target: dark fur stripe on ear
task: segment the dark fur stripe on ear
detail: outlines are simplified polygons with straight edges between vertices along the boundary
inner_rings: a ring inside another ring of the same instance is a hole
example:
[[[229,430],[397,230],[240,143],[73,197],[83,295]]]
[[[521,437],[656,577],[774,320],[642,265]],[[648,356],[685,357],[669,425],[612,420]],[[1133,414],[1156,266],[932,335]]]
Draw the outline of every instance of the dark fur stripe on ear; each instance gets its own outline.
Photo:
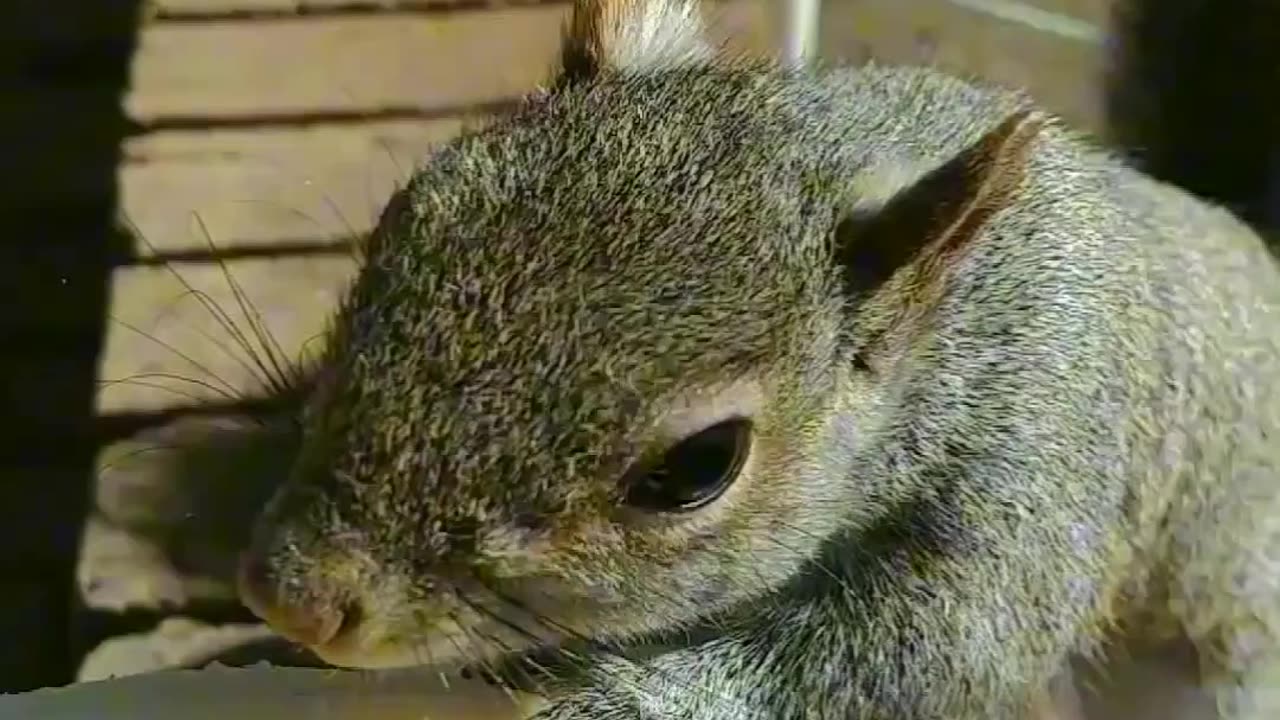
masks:
[[[1034,110],[1022,110],[1011,115],[956,156],[907,185],[890,191],[888,200],[881,207],[858,212],[840,220],[836,230],[836,255],[850,292],[862,295],[875,290],[901,269],[915,265],[916,285],[931,285],[975,237],[979,236],[992,214],[1013,203],[1021,186],[1031,145],[1047,120]],[[892,182],[894,173],[883,173],[883,181]],[[869,182],[875,182],[879,175],[873,171]]]

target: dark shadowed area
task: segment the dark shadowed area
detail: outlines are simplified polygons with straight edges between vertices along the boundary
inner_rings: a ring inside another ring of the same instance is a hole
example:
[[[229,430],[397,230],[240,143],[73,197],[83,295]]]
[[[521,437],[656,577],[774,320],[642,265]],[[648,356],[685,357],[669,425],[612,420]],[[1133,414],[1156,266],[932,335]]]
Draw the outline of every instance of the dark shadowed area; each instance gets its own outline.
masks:
[[[0,455],[0,681],[0,690],[18,690],[71,681],[79,651],[70,635],[73,572],[96,444],[93,416],[96,366],[104,334],[107,295],[113,258],[129,252],[126,238],[114,225],[118,147],[130,130],[121,105],[133,49],[138,5],[137,0],[71,0],[53,7],[40,0],[6,0],[0,7],[0,147],[7,187],[0,197],[0,231],[4,236],[0,258],[0,305],[3,309],[0,410],[6,443]]]
[[[1227,205],[1256,226],[1276,235],[1280,230],[1280,86],[1280,4],[1272,0],[1132,0],[1117,11],[1115,22],[1124,39],[1108,89],[1108,120],[1119,143],[1130,150],[1143,168],[1160,178]]]

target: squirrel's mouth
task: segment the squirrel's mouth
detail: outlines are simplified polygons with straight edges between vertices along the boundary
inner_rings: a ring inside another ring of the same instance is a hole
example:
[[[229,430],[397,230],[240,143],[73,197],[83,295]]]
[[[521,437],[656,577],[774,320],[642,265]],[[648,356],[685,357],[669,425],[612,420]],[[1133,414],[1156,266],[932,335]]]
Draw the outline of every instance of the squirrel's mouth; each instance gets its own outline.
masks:
[[[454,666],[460,665],[460,660],[456,654],[435,648],[435,644],[386,641],[375,641],[352,634],[337,636],[331,641],[322,645],[307,646],[308,650],[325,663],[339,668],[367,670],[396,669],[418,667]]]
[[[343,618],[337,630],[323,643],[305,645],[306,649],[326,664],[342,668],[371,670],[425,667],[449,674],[459,673],[464,679],[481,679],[491,684],[523,689],[540,677],[544,679],[567,664],[560,643],[550,640],[541,642],[525,637],[521,643],[512,638],[495,639],[489,628],[468,627],[451,618],[441,618],[427,627],[399,629],[384,626],[375,619],[354,612]]]

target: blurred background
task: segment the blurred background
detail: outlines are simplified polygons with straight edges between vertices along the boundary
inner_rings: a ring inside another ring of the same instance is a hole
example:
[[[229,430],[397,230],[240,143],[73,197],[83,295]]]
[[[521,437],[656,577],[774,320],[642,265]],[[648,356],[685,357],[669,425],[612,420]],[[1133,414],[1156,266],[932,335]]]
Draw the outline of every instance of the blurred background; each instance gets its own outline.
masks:
[[[232,565],[252,515],[287,467],[292,446],[290,369],[318,333],[353,265],[352,245],[427,149],[548,79],[568,3],[429,0],[7,0],[0,4],[0,163],[7,189],[0,193],[0,414],[0,693],[210,661],[311,662],[273,640],[236,602],[230,583]],[[927,63],[1029,90],[1045,104],[1159,176],[1226,204],[1263,229],[1280,227],[1280,2],[1266,0],[823,0],[813,50],[820,60]],[[743,53],[775,54],[787,46],[784,0],[715,0],[708,10],[715,34]]]

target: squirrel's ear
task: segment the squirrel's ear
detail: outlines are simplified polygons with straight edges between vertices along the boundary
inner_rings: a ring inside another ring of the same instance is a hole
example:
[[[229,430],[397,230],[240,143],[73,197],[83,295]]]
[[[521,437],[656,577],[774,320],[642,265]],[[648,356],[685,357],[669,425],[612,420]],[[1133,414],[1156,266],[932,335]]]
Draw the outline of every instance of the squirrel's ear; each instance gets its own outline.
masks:
[[[946,274],[974,238],[981,234],[991,216],[1013,203],[1023,181],[1030,147],[1047,120],[1032,109],[1016,112],[946,163],[923,172],[901,167],[872,170],[856,181],[853,191],[854,207],[846,209],[835,230],[835,252],[849,294],[862,297],[871,296],[904,268],[910,275],[901,289],[917,301],[939,290]]]
[[[561,83],[569,83],[606,72],[643,72],[706,62],[712,51],[705,41],[697,0],[575,0],[570,21],[566,29],[561,54]]]

